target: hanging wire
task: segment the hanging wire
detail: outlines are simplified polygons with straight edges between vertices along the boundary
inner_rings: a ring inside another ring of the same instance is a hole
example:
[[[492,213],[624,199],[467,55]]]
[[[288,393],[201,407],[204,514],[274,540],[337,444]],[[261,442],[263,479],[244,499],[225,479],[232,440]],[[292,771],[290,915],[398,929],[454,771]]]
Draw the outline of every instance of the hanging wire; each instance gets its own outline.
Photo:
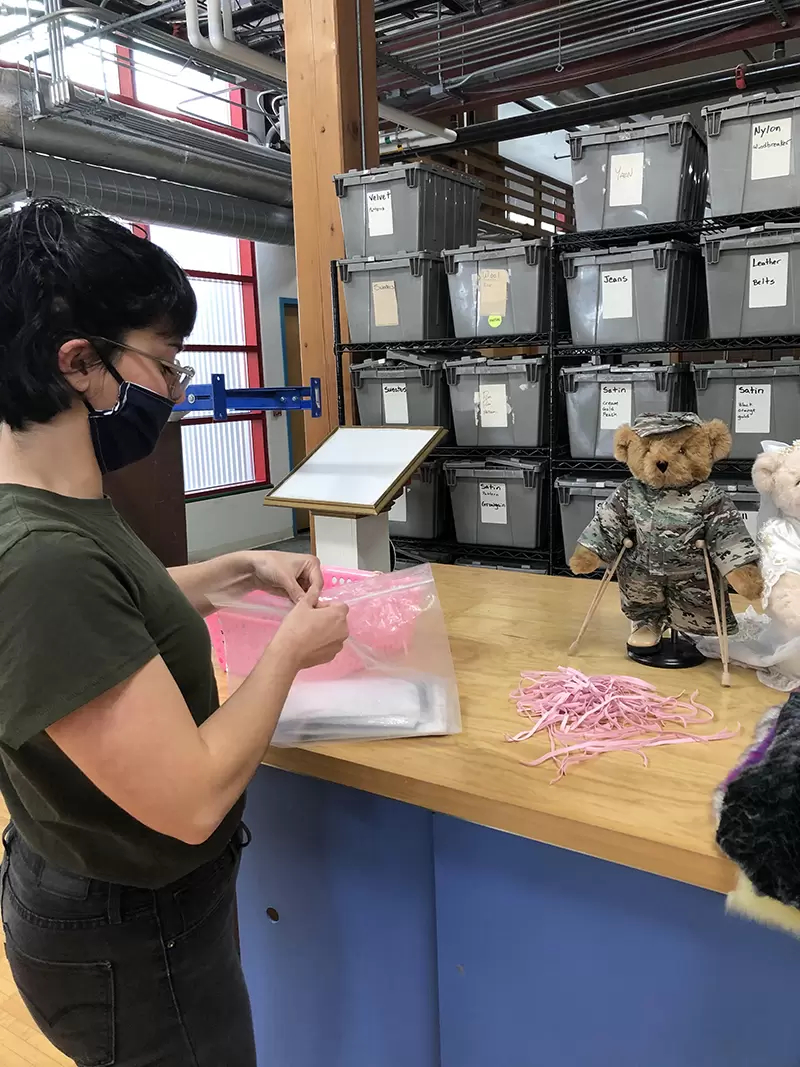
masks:
[[[558,52],[557,59],[557,63],[554,69],[556,73],[561,73],[564,69],[564,65],[562,61],[562,35],[563,29],[561,19],[559,17],[558,28],[558,42],[557,46]],[[561,0],[558,1],[559,16],[560,16],[561,10]]]

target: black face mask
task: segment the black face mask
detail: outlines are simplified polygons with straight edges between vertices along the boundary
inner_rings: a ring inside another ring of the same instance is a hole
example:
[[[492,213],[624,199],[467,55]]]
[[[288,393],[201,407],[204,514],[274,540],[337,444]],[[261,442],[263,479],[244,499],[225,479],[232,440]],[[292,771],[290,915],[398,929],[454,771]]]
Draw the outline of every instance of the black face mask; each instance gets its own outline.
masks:
[[[102,473],[112,472],[145,458],[153,452],[174,408],[175,402],[147,388],[123,379],[111,364],[106,364],[109,371],[120,384],[118,400],[112,409],[105,411],[96,411],[88,402],[84,401],[89,409],[89,426],[96,458]]]

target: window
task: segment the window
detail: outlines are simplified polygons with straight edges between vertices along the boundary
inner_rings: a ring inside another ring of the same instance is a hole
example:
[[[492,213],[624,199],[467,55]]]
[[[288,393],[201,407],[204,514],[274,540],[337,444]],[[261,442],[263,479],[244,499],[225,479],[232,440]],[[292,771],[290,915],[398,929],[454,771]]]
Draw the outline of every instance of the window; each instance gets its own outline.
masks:
[[[115,94],[119,92],[119,79],[115,46],[107,41],[91,40],[75,45],[69,45],[69,40],[75,40],[97,27],[96,20],[71,16],[61,22],[65,47],[64,60],[67,77],[79,85],[95,90]],[[0,62],[19,64],[25,67],[32,66],[32,55],[36,54],[39,73],[50,73],[48,28],[41,26],[0,46]],[[40,5],[31,5],[31,20],[24,14],[8,14],[1,17],[3,33],[20,29],[43,14],[43,10]]]

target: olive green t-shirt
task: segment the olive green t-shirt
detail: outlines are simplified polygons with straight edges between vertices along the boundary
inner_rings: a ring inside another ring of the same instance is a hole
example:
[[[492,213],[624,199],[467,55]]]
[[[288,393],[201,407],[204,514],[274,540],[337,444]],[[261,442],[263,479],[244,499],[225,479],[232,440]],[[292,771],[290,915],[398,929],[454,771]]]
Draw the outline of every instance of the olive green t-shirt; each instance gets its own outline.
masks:
[[[207,627],[158,560],[134,534],[107,499],[76,499],[22,486],[0,485],[0,788],[18,831],[35,851],[60,868],[103,880],[147,888],[162,887],[221,853],[242,817],[241,799],[210,838],[196,847],[149,829],[110,800],[67,758],[44,731],[51,725],[128,678],[159,654],[164,659],[196,723],[200,724],[219,706]]]

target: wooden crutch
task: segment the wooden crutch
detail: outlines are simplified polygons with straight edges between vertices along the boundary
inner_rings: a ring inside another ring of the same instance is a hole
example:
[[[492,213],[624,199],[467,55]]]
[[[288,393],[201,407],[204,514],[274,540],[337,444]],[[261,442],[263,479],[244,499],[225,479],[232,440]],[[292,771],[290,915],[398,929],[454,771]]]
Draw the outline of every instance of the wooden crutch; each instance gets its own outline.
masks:
[[[720,647],[720,656],[722,664],[722,672],[721,683],[723,687],[731,687],[729,667],[729,651],[727,627],[727,616],[725,596],[725,578],[721,575],[719,608],[717,604],[717,598],[714,585],[712,565],[707,545],[705,540],[701,539],[696,541],[696,547],[702,549],[712,605],[716,629]]]
[[[606,588],[612,579],[626,550],[633,548],[633,541],[629,538],[625,538],[621,548],[613,563],[607,567],[589,609],[576,638],[569,648],[569,655],[577,654],[579,644],[594,615],[600,603]]]

